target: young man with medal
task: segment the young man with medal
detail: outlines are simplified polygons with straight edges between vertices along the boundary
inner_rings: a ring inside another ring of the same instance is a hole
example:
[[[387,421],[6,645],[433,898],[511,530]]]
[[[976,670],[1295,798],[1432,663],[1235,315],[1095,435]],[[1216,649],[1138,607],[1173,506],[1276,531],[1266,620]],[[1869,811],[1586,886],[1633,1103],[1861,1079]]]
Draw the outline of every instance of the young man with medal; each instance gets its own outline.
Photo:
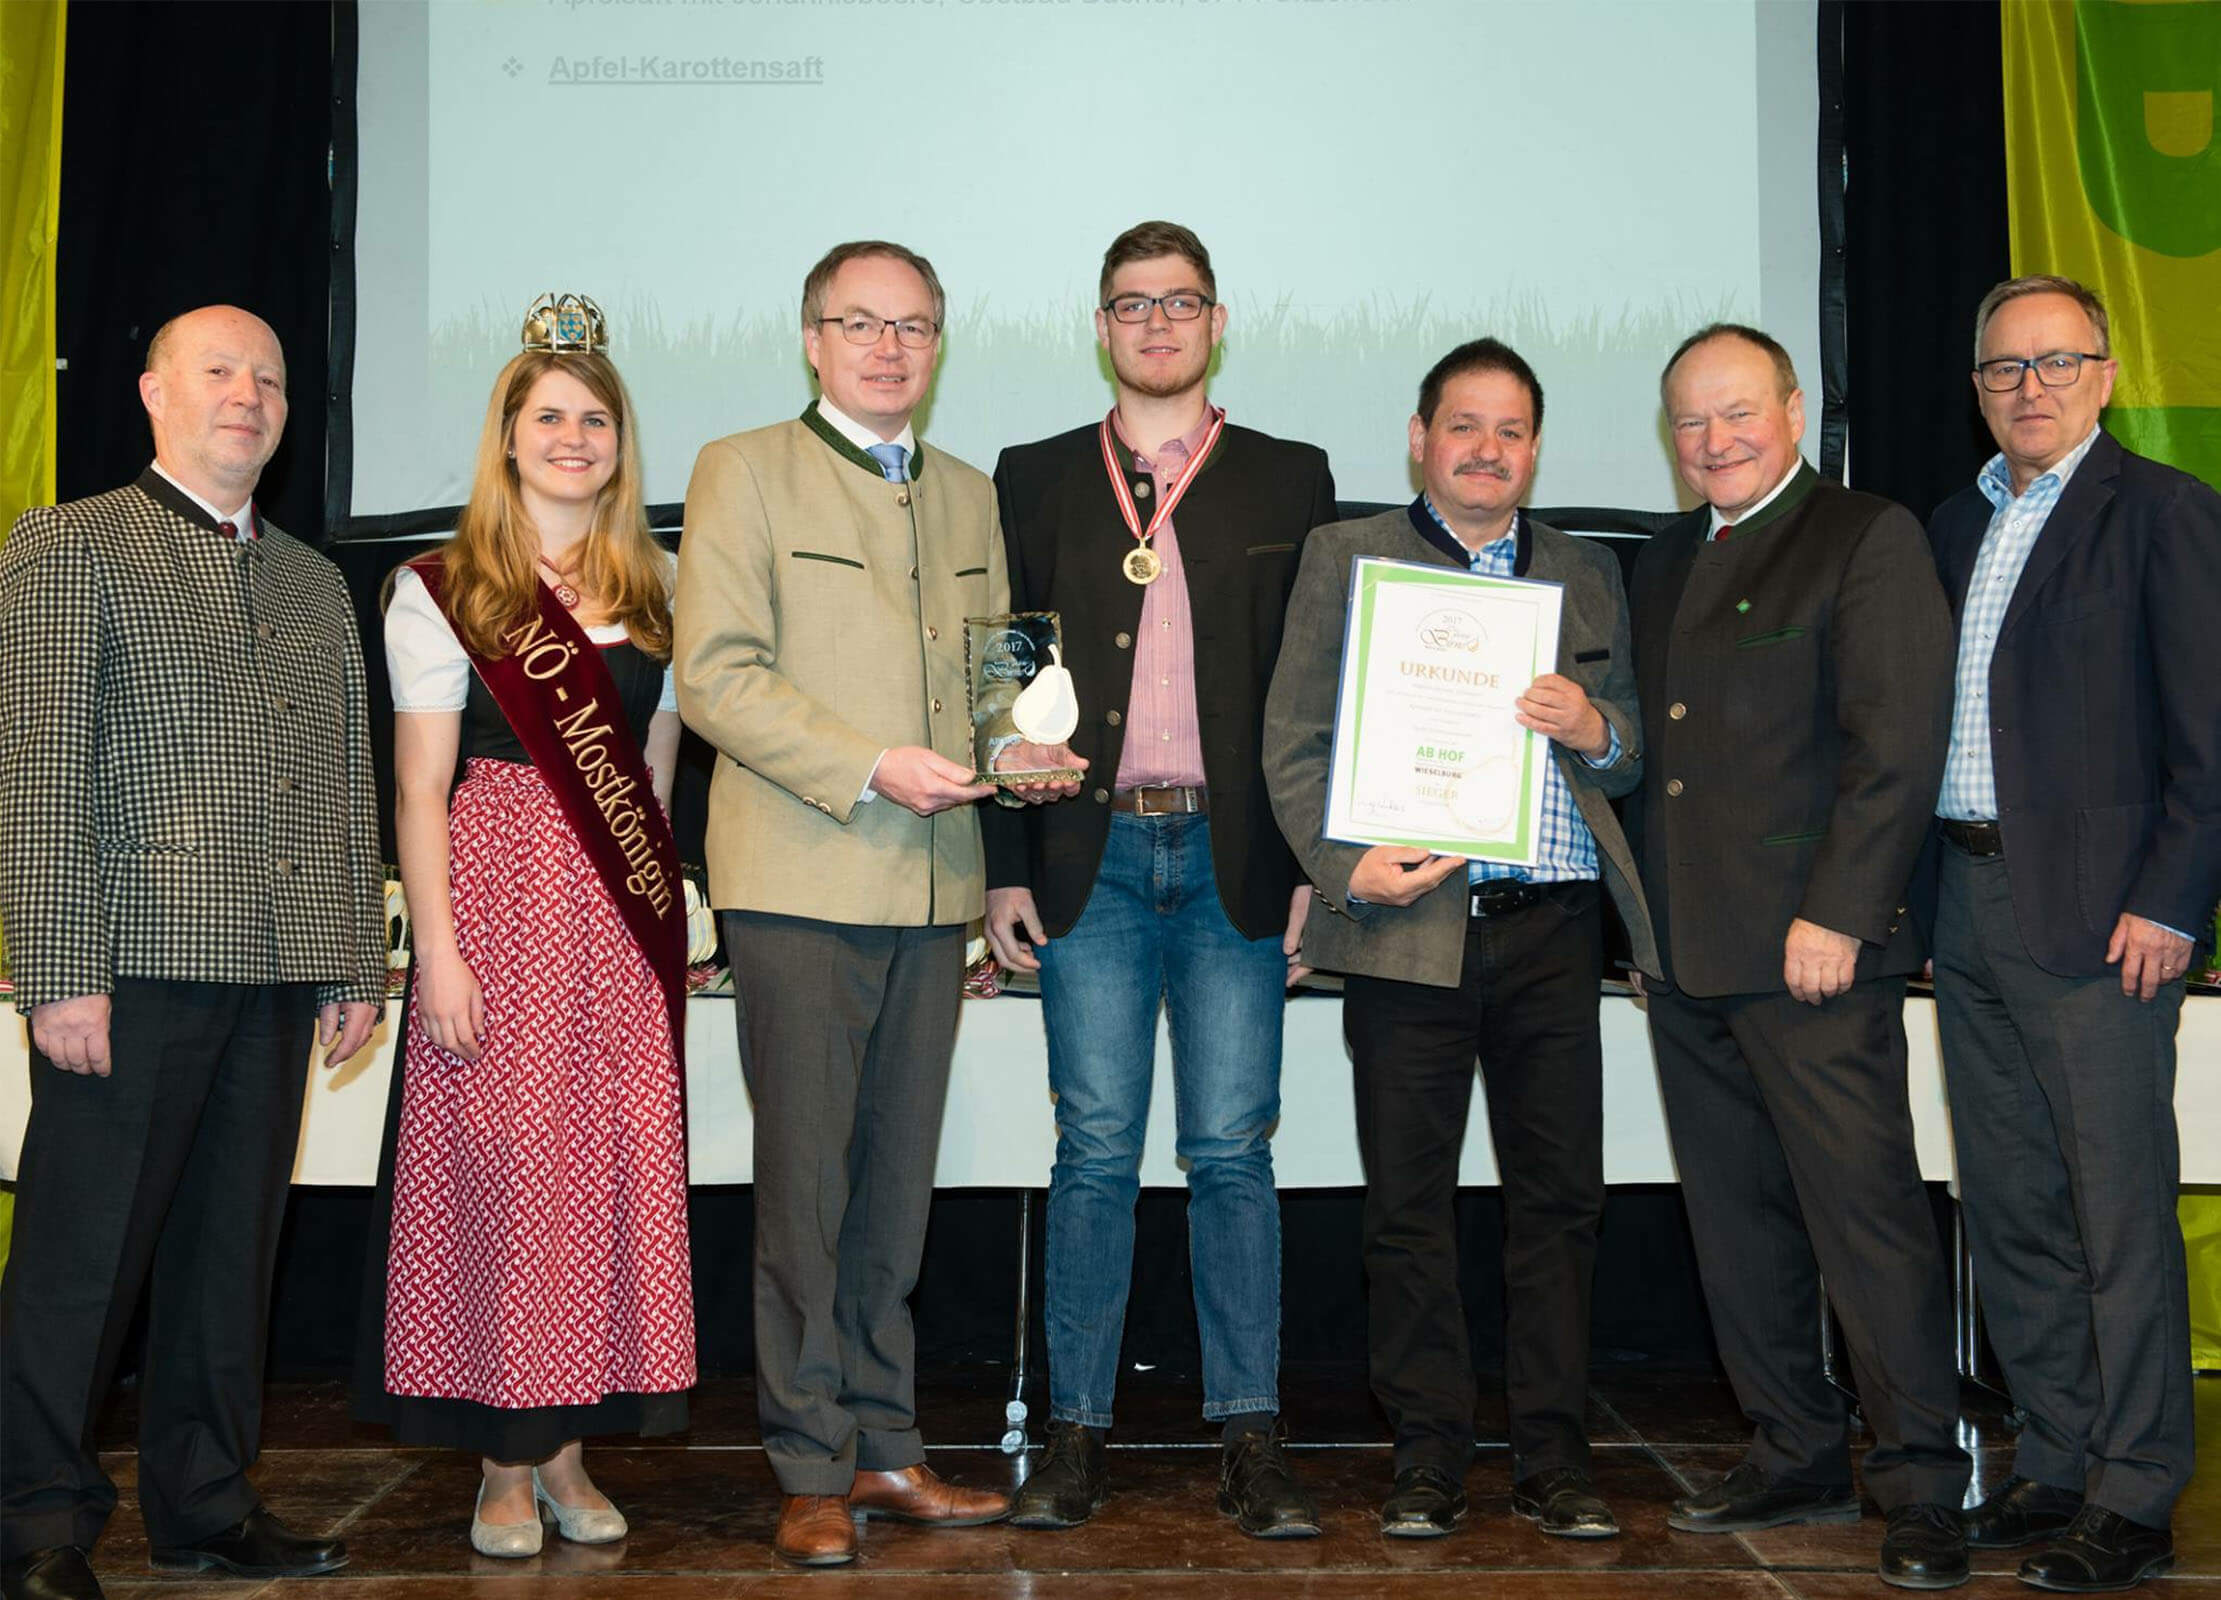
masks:
[[[1003,548],[987,477],[917,438],[910,419],[927,395],[942,337],[945,296],[928,260],[894,243],[861,240],[829,251],[804,281],[801,331],[821,392],[801,418],[715,440],[702,449],[688,490],[676,618],[678,699],[686,721],[720,751],[709,816],[708,865],[734,975],[742,1064],[754,1105],[756,1387],[766,1455],[786,1497],[773,1548],[797,1565],[845,1564],[858,1552],[853,1514],[944,1526],[990,1523],[1007,1514],[1007,1496],[945,1483],[928,1465],[915,1411],[914,1340],[907,1300],[919,1272],[961,988],[966,923],[984,909],[977,801],[994,790],[974,781],[963,619],[1008,610]]]
[[[1234,425],[1208,401],[1205,382],[1227,321],[1204,245],[1184,226],[1150,221],[1115,239],[1102,264],[1095,331],[1113,366],[1117,404],[1102,421],[1003,453],[996,477],[1014,608],[1055,610],[1082,714],[1070,747],[1089,763],[1088,783],[1070,803],[987,812],[989,939],[1004,966],[1039,973],[1059,1137],[1048,1202],[1046,1283],[1051,1403],[1047,1456],[1017,1497],[1016,1523],[1054,1529],[1083,1523],[1107,1495],[1106,1449],[1131,1268],[1136,1199],[1160,1008],[1171,1014],[1179,1153],[1188,1168],[1190,1253],[1203,1355],[1205,1416],[1224,1425],[1219,1507],[1261,1538],[1315,1535],[1318,1512],[1291,1472],[1278,1420],[1279,1220],[1268,1134],[1278,1115],[1282,1009],[1310,893],[1273,819],[1259,765],[1264,700],[1279,650],[1283,611],[1308,531],[1335,518],[1334,484],[1323,452]]]

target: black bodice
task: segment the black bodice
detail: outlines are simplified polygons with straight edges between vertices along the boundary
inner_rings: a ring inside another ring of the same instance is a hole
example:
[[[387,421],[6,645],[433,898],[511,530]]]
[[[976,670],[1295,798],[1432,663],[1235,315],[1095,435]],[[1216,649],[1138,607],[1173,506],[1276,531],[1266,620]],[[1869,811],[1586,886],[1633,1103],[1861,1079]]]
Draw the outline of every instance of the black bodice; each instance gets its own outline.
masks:
[[[628,639],[597,647],[613,680],[636,746],[643,746],[661,695],[665,666],[644,653]],[[480,757],[531,765],[531,758],[475,669],[470,676],[459,760]]]

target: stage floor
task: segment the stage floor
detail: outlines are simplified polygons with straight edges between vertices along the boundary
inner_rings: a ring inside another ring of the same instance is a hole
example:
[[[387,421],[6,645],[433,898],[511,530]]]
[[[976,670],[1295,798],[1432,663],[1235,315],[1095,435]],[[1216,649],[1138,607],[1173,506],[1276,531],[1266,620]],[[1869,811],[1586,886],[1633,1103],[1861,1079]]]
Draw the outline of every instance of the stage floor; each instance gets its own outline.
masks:
[[[672,1441],[591,1449],[595,1477],[633,1522],[625,1543],[594,1549],[550,1539],[542,1556],[521,1563],[478,1558],[466,1543],[476,1464],[457,1455],[394,1448],[348,1422],[337,1383],[275,1385],[257,1479],[271,1508],[305,1531],[342,1533],[353,1563],[333,1576],[282,1583],[177,1581],[148,1573],[133,1491],[132,1396],[120,1390],[99,1431],[123,1499],[95,1561],[110,1594],[178,1599],[303,1596],[319,1600],[435,1600],[472,1595],[510,1600],[726,1600],[849,1593],[865,1600],[991,1600],[1052,1595],[1077,1600],[1264,1600],[1396,1600],[1438,1595],[1573,1600],[1885,1595],[1872,1573],[1883,1525],[1871,1505],[1861,1524],[1706,1538],[1667,1529],[1668,1501],[1737,1461],[1745,1431],[1724,1382],[1710,1375],[1621,1366],[1596,1373],[1591,1418],[1598,1484],[1624,1526],[1620,1539],[1587,1543],[1546,1538],[1508,1512],[1507,1452],[1485,1446],[1468,1479],[1474,1517],[1458,1535],[1438,1541],[1390,1542],[1378,1537],[1373,1512],[1389,1481],[1385,1434],[1356,1369],[1290,1371],[1283,1395],[1306,1481],[1322,1502],[1326,1532],[1314,1541],[1266,1543],[1246,1539],[1214,1511],[1216,1436],[1201,1425],[1193,1384],[1161,1373],[1127,1373],[1111,1464],[1113,1498],[1086,1528],[1059,1534],[992,1528],[941,1533],[869,1522],[855,1567],[808,1574],[784,1566],[769,1551],[778,1498],[757,1442],[752,1391],[746,1379],[713,1381],[697,1392],[692,1433]],[[1015,1463],[997,1451],[1005,1370],[984,1366],[929,1375],[921,1404],[937,1470],[974,1483],[1011,1482]],[[2166,1600],[2221,1596],[2221,1469],[2209,1469],[2175,1513],[2176,1576],[2149,1589]],[[1969,1388],[1962,1427],[1982,1494],[2010,1473],[2010,1434],[1995,1396]],[[1972,1597],[2033,1594],[2012,1579],[2014,1554],[1977,1552]],[[2221,1378],[2198,1383],[2200,1456],[2221,1450]],[[1483,1405],[1483,1436],[1502,1440],[1500,1401]]]

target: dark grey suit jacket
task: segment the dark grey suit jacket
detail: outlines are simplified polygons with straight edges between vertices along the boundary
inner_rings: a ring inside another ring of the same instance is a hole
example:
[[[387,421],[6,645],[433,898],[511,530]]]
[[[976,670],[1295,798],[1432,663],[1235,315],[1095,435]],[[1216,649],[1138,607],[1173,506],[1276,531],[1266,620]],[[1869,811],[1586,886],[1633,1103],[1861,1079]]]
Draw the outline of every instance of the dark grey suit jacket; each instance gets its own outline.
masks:
[[[1460,981],[1468,913],[1465,878],[1456,874],[1408,907],[1350,903],[1348,878],[1366,848],[1321,837],[1352,561],[1370,556],[1452,567],[1451,558],[1419,534],[1406,508],[1332,525],[1311,533],[1288,609],[1279,660],[1265,710],[1264,770],[1276,817],[1318,896],[1303,933],[1302,959],[1314,968],[1449,987]],[[1627,608],[1614,556],[1521,514],[1526,577],[1560,583],[1565,589],[1556,671],[1580,684],[1620,737],[1620,758],[1609,768],[1597,769],[1559,745],[1551,751],[1598,846],[1600,873],[1629,930],[1639,966],[1655,967],[1649,915],[1630,849],[1608,801],[1639,784],[1643,759]]]
[[[1624,813],[1651,900],[1665,978],[1697,997],[1783,992],[1783,942],[1794,917],[1861,940],[1858,979],[1917,972],[1923,956],[1905,894],[1937,797],[1949,732],[1953,651],[1947,606],[1919,522],[1902,506],[1822,480],[1806,465],[1778,499],[1742,522],[1728,540],[1710,544],[1704,507],[1664,529],[1642,549],[1630,588],[1642,714],[1651,741],[1645,779]]]

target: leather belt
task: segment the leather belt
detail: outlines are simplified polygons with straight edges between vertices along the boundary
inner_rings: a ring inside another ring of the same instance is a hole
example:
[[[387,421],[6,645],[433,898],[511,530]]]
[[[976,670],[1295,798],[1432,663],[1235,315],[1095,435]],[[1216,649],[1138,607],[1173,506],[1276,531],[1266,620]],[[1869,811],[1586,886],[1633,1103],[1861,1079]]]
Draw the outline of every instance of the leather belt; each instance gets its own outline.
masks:
[[[1534,906],[1542,897],[1543,886],[1525,880],[1496,879],[1473,885],[1469,892],[1469,916],[1476,919],[1500,915]]]
[[[1995,821],[1969,821],[1940,817],[1936,820],[1944,838],[1969,855],[1980,857],[1993,857],[2004,854],[2000,827]]]
[[[1208,811],[1207,790],[1201,786],[1138,786],[1114,791],[1110,800],[1110,807],[1115,811],[1142,816],[1204,814]]]

